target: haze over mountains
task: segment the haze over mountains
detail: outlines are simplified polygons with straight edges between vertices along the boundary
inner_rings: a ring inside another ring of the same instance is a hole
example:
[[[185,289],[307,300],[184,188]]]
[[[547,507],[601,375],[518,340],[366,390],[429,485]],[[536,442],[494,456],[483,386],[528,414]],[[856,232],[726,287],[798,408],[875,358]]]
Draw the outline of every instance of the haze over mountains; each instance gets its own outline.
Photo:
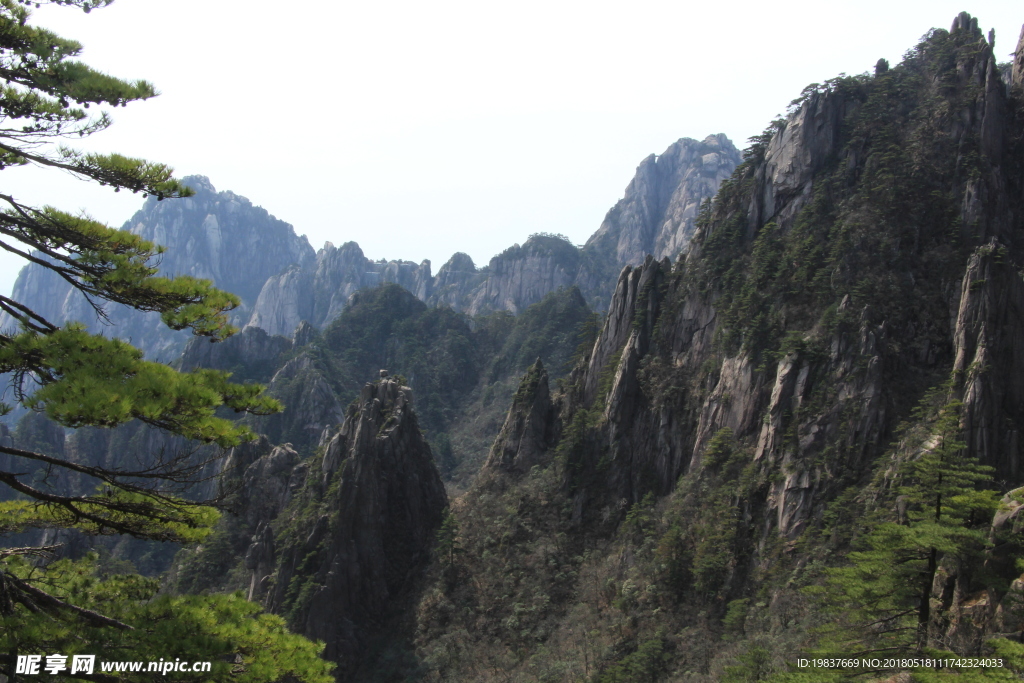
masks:
[[[557,289],[577,285],[593,308],[603,311],[622,266],[641,264],[646,253],[675,257],[684,249],[694,229],[694,221],[701,202],[711,197],[740,161],[739,151],[724,135],[714,135],[700,142],[683,137],[659,156],[652,155],[642,162],[632,183],[582,250],[555,236],[535,235],[522,245],[514,245],[479,269],[466,254],[457,253],[434,274],[430,262],[370,261],[354,240],[336,246],[328,242],[317,252],[287,224],[230,191],[217,191],[208,179],[197,175],[185,179],[197,194],[187,200],[159,202],[151,197],[123,227],[168,248],[159,269],[166,274],[188,274],[213,280],[217,286],[237,294],[243,303],[231,316],[238,327],[259,327],[271,334],[290,336],[303,319],[320,329],[338,316],[354,291],[388,282],[398,283],[431,305],[447,305],[471,315],[497,310],[520,311]],[[114,328],[99,322],[82,295],[45,268],[29,265],[21,271],[12,296],[54,321],[81,320],[95,330],[127,337],[154,358],[169,360],[181,352],[189,336],[165,329],[157,317],[109,306],[104,310]],[[12,325],[10,318],[0,316],[0,326]]]
[[[288,409],[249,420],[260,439],[232,449],[219,472],[230,509],[207,540],[168,557],[124,544],[104,549],[108,556],[163,575],[167,592],[242,592],[297,631],[322,640],[340,681],[430,681],[776,683],[848,680],[859,672],[795,671],[795,657],[813,650],[1004,658],[1005,666],[964,668],[964,680],[1007,680],[1024,675],[1024,441],[1024,30],[1012,63],[997,64],[994,42],[966,12],[947,29],[932,29],[896,66],[880,60],[873,72],[813,84],[741,154],[722,136],[680,141],[642,163],[623,197],[583,247],[541,234],[496,256],[482,269],[459,253],[434,273],[430,263],[369,261],[354,242],[315,250],[247,202],[195,178],[200,194],[179,204],[148,202],[130,229],[179,241],[198,263],[175,263],[224,279],[254,273],[235,319],[243,331],[220,344],[163,335],[141,317],[123,322],[152,353],[175,354],[177,367],[229,370],[237,380],[262,382]],[[104,464],[166,446],[157,432],[135,425],[69,434],[30,412],[0,439]],[[27,269],[18,281],[22,300],[65,314],[81,306]],[[938,673],[898,663],[879,667],[886,681],[957,680],[956,666]],[[248,214],[262,219],[225,261],[223,246]]]

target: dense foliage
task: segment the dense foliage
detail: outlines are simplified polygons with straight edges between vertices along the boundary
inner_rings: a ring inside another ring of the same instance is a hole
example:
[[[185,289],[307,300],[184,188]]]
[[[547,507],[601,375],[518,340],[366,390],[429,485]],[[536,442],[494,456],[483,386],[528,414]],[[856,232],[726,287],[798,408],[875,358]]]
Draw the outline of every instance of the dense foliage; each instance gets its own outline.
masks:
[[[329,666],[318,658],[318,646],[286,632],[279,618],[263,614],[237,597],[159,599],[157,581],[129,574],[98,577],[92,559],[51,561],[62,546],[53,539],[100,535],[125,535],[153,541],[195,542],[205,538],[220,515],[213,506],[181,495],[207,465],[190,450],[152,451],[100,464],[70,457],[46,434],[54,428],[111,427],[136,421],[186,441],[229,447],[254,437],[248,428],[217,413],[224,408],[240,413],[269,414],[282,408],[257,385],[231,383],[228,373],[203,369],[182,373],[148,360],[126,341],[88,333],[80,322],[60,327],[11,297],[0,296],[0,310],[18,322],[17,328],[0,330],[0,373],[10,378],[15,401],[30,412],[17,430],[19,448],[0,441],[0,531],[8,542],[29,540],[29,545],[0,549],[0,650],[5,651],[4,673],[13,679],[15,655],[94,654],[101,660],[181,658],[215,661],[207,680],[277,681],[286,675],[317,682],[330,681]],[[157,94],[149,82],[123,80],[98,72],[75,59],[83,46],[29,23],[28,3],[0,0],[0,121],[0,170],[31,164],[163,200],[190,196],[192,191],[174,179],[168,166],[114,154],[85,154],[60,142],[101,132],[112,123],[108,113],[89,116],[90,105],[122,106]],[[239,304],[238,298],[194,277],[158,277],[157,258],[164,249],[135,235],[51,206],[33,207],[0,193],[0,247],[59,275],[84,295],[100,318],[111,303],[159,313],[166,326],[219,340],[233,334],[225,313]],[[87,11],[109,4],[109,0],[55,0]],[[108,676],[97,674],[100,680],[132,679],[132,674]],[[0,403],[0,412],[7,414],[13,406]]]

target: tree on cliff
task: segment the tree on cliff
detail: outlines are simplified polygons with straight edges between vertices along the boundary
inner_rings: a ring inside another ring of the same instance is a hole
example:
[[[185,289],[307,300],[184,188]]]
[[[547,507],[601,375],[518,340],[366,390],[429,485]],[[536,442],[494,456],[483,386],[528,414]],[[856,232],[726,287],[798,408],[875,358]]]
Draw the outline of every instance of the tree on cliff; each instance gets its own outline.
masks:
[[[89,653],[121,660],[172,657],[216,660],[209,680],[276,680],[289,675],[312,681],[328,680],[326,664],[316,658],[317,646],[287,633],[277,617],[259,615],[239,597],[156,599],[154,582],[132,576],[102,580],[94,577],[90,559],[45,563],[46,547],[0,548],[0,650],[13,654]],[[16,329],[0,330],[0,373],[10,373],[13,401],[66,427],[113,427],[135,419],[188,440],[228,447],[252,437],[249,430],[215,414],[220,407],[262,415],[281,409],[259,386],[231,384],[227,373],[204,370],[182,373],[142,358],[142,353],[124,341],[89,334],[81,324],[58,325],[10,297],[0,296],[0,309],[19,321]],[[83,153],[58,144],[64,139],[93,135],[112,124],[107,113],[89,116],[89,105],[125,105],[157,94],[149,82],[122,80],[96,71],[75,59],[82,45],[30,24],[27,3],[0,1],[0,170],[31,164],[160,199],[191,196],[166,165],[114,154]],[[192,543],[206,536],[219,513],[210,506],[179,495],[202,467],[188,454],[173,456],[150,454],[144,465],[131,469],[78,462],[0,443],[0,534],[8,536],[33,529],[68,529],[90,534],[126,534],[143,539]],[[50,206],[33,207],[0,192],[0,248],[52,271],[83,293],[99,316],[110,302],[159,313],[167,326],[220,340],[233,333],[224,314],[238,305],[238,298],[194,277],[159,277],[153,260],[163,249],[135,235]],[[67,492],[47,485],[47,476],[68,471],[94,489]],[[87,11],[110,4],[111,0],[50,0]]]
[[[935,627],[943,622],[942,606],[932,597],[936,578],[942,566],[972,574],[982,570],[989,542],[992,515],[999,505],[999,493],[981,488],[991,481],[992,469],[967,456],[965,444],[960,438],[960,403],[953,401],[942,406],[932,425],[931,434],[919,454],[903,463],[898,469],[897,508],[901,511],[897,520],[878,523],[866,533],[858,550],[849,554],[850,564],[831,571],[829,599],[847,625],[855,647],[868,652],[907,652],[932,647],[949,647]]]

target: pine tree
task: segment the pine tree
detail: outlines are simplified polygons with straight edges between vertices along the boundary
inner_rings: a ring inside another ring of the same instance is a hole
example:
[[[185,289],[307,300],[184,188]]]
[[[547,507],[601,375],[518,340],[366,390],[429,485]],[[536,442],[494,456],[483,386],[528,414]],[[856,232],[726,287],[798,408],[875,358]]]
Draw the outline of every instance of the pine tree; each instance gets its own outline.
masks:
[[[219,672],[206,680],[274,681],[290,675],[306,681],[330,681],[315,645],[285,632],[279,620],[233,596],[156,598],[154,583],[135,575],[101,580],[88,560],[45,562],[45,556],[55,548],[11,547],[0,549],[0,646],[9,652],[80,650],[121,653],[116,659],[161,657],[171,648],[195,659],[217,659]],[[65,427],[113,427],[135,420],[195,442],[228,447],[254,437],[248,429],[216,413],[225,407],[241,413],[268,414],[282,409],[260,386],[232,384],[227,373],[200,369],[186,374],[147,360],[127,342],[91,334],[79,322],[60,325],[10,297],[0,295],[0,309],[19,321],[16,329],[0,330],[0,373],[10,373],[15,402]],[[80,153],[61,142],[101,132],[112,123],[108,113],[89,114],[91,105],[122,106],[157,94],[149,82],[123,80],[99,72],[76,60],[82,45],[30,24],[29,2],[0,1],[0,170],[31,164],[161,200],[191,196],[192,191],[175,179],[168,166],[115,154]],[[23,448],[0,444],[0,533],[6,536],[33,529],[71,529],[90,534],[126,534],[143,539],[192,543],[205,537],[219,514],[208,502],[187,500],[180,493],[205,465],[188,453],[167,456],[154,453],[137,469],[90,465]],[[167,326],[220,340],[235,332],[225,316],[240,300],[199,278],[158,276],[155,259],[164,249],[138,236],[50,206],[29,206],[9,194],[0,193],[0,248],[55,273],[83,293],[99,317],[108,302],[159,313]],[[29,475],[38,468],[71,472],[96,488],[69,493],[38,486]],[[50,0],[56,4],[90,10],[108,5],[112,0]],[[12,405],[0,404],[0,414],[10,412]]]
[[[444,558],[449,567],[453,565],[457,554],[461,551],[459,544],[459,527],[458,522],[453,512],[448,507],[443,512],[442,522],[436,534],[436,547],[438,555]]]
[[[249,430],[214,413],[221,406],[261,415],[281,409],[259,386],[231,384],[227,373],[205,370],[181,374],[162,364],[144,360],[141,352],[124,341],[91,334],[78,322],[59,326],[12,298],[0,295],[0,309],[19,320],[19,328],[0,331],[0,373],[10,373],[16,402],[66,427],[114,427],[134,419],[192,440],[227,447],[253,437]],[[29,24],[29,10],[14,0],[0,0],[0,116],[6,125],[0,129],[0,169],[27,164],[63,170],[85,179],[163,199],[189,196],[193,192],[173,178],[171,169],[164,165],[117,155],[83,154],[58,143],[64,139],[95,134],[111,124],[109,114],[87,115],[89,105],[122,105],[156,95],[152,85],[143,81],[124,81],[96,71],[73,59],[81,50],[81,45]],[[220,340],[234,332],[224,314],[240,302],[236,296],[214,289],[210,282],[189,277],[160,278],[153,260],[163,249],[135,235],[50,206],[32,207],[0,192],[0,248],[53,271],[85,295],[100,316],[106,301],[160,313],[167,326]],[[162,540],[194,541],[210,523],[212,511],[165,492],[168,482],[183,483],[196,473],[197,464],[181,458],[156,459],[143,470],[131,471],[75,463],[31,450],[0,446],[11,466],[0,478],[16,500],[4,506],[0,526],[7,533],[34,527],[78,528],[93,533],[119,533]],[[72,496],[61,495],[35,487],[22,473],[40,466],[68,469],[95,481],[97,493]],[[110,0],[55,0],[56,4],[76,6],[86,11],[109,4]],[[9,412],[13,406],[0,403],[0,412]]]
[[[850,564],[831,571],[828,600],[841,616],[851,641],[846,647],[863,652],[917,651],[943,644],[932,639],[929,626],[937,615],[933,613],[932,588],[941,563],[956,562],[959,566],[979,568],[984,560],[992,514],[999,506],[998,492],[980,488],[991,481],[992,468],[980,465],[976,458],[969,457],[959,435],[959,402],[950,402],[941,408],[932,426],[931,436],[916,457],[909,458],[898,468],[897,507],[903,511],[896,520],[881,521],[867,532],[860,545],[861,549],[849,554]]]

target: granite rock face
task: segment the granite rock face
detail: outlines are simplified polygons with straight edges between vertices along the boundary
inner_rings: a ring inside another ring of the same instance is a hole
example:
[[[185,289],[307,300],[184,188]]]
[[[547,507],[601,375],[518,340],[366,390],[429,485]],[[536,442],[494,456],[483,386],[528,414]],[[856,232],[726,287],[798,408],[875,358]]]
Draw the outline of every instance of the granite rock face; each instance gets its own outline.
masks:
[[[967,445],[982,463],[995,468],[1006,481],[1019,481],[1024,474],[1024,452],[1019,428],[1024,424],[1024,280],[1006,257],[1007,247],[994,240],[974,252],[969,261],[961,283],[954,330],[954,374],[958,378],[957,391],[964,405],[962,418]]]
[[[683,138],[672,144],[660,155],[651,155],[640,164],[622,199],[609,211],[601,226],[586,243],[586,251],[611,255],[616,271],[627,265],[640,266],[649,253],[657,260],[667,257],[674,261],[687,246],[695,230],[695,221],[702,202],[714,196],[722,182],[729,177],[742,159],[739,151],[724,134],[710,135],[702,141]]]
[[[567,241],[556,236],[534,235],[521,246],[515,245],[493,258],[480,274],[480,282],[455,300],[455,309],[474,315],[499,310],[506,310],[515,314],[544,298],[548,293],[572,286],[581,267],[581,257],[578,249]]]
[[[290,225],[275,218],[243,197],[230,192],[217,192],[208,179],[201,176],[189,176],[182,180],[197,192],[192,198],[159,202],[153,197],[148,198],[142,207],[122,228],[169,249],[161,256],[159,267],[162,275],[187,275],[212,280],[217,287],[234,293],[242,299],[242,305],[231,314],[233,324],[245,324],[265,281],[293,264],[312,264],[315,255],[304,236],[297,236]],[[84,297],[58,276],[41,266],[30,265],[23,268],[14,286],[13,297],[55,323],[77,320],[84,322],[92,331],[129,338],[151,358],[170,360],[181,352],[189,338],[188,331],[174,332],[162,324],[158,315],[142,313],[109,303],[103,308],[113,326],[100,322]],[[0,328],[12,325],[13,321],[0,315]]]
[[[341,424],[344,416],[342,405],[328,379],[327,371],[311,353],[301,352],[276,371],[267,385],[267,393],[281,401],[287,408],[282,413],[254,418],[254,425],[258,432],[268,435],[272,442],[279,442],[286,438],[302,448],[316,444],[324,430],[335,428]]]
[[[1024,88],[1024,26],[1022,26],[1021,32],[1014,54],[1010,78],[1011,87]]]
[[[300,322],[306,321],[320,329],[339,315],[354,292],[389,282],[401,285],[423,300],[427,300],[432,282],[429,260],[419,264],[403,261],[372,261],[365,256],[357,243],[349,241],[338,248],[328,241],[309,263],[297,265],[266,280],[260,292],[246,327],[260,327],[272,335],[291,336]]]

